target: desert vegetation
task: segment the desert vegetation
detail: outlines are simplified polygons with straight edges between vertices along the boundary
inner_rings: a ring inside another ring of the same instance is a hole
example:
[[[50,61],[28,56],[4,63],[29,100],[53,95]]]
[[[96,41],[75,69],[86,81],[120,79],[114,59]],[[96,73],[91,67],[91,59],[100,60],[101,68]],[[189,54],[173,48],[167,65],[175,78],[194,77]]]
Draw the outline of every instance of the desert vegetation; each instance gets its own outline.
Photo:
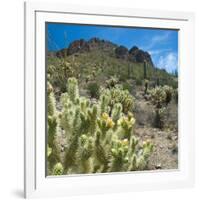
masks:
[[[120,172],[163,169],[176,169],[178,165],[178,82],[177,74],[171,74],[154,66],[150,54],[134,47],[129,50],[122,46],[118,46],[109,42],[95,38],[88,41],[76,41],[67,48],[56,52],[48,52],[47,59],[47,83],[46,96],[48,104],[47,107],[47,161],[48,175],[58,175],[100,173]]]

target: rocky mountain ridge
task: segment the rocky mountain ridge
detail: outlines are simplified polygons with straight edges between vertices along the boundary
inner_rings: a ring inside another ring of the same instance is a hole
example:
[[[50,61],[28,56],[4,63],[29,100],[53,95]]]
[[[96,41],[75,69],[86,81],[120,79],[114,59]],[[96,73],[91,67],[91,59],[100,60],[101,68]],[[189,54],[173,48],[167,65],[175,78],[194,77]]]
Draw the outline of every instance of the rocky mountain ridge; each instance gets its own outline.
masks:
[[[87,41],[83,39],[73,41],[73,42],[69,44],[68,48],[64,48],[56,52],[48,52],[48,56],[53,57],[55,56],[61,58],[67,56],[76,55],[80,53],[85,53],[98,50],[109,54],[119,59],[127,60],[128,61],[141,63],[146,62],[150,64],[152,66],[154,66],[151,56],[148,52],[144,51],[136,46],[133,46],[133,47],[129,49],[124,46],[115,44],[109,41],[97,38],[91,38],[91,39]]]

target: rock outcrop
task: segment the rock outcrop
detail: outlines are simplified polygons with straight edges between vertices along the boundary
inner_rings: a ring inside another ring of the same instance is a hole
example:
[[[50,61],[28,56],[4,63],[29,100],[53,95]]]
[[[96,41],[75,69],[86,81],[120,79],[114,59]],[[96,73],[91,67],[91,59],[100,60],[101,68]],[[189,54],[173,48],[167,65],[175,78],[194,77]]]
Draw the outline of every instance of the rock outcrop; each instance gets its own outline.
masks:
[[[123,46],[120,46],[115,49],[115,54],[117,58],[123,59],[127,59],[129,55],[128,49],[127,48]]]
[[[140,63],[145,61],[152,65],[153,66],[154,66],[152,61],[151,56],[148,52],[142,50],[135,46],[133,46],[129,51],[129,60],[134,62],[138,62]]]
[[[135,46],[134,46],[129,50],[124,46],[121,45],[119,46],[109,41],[103,40],[100,39],[95,37],[87,41],[83,39],[73,41],[69,46],[68,48],[60,49],[62,50],[56,52],[56,56],[59,57],[69,56],[74,54],[81,53],[85,53],[97,50],[108,53],[113,56],[114,56],[119,59],[122,59],[133,62],[137,62],[141,63],[146,61],[147,62],[152,66],[154,66],[152,61],[151,56],[148,52],[142,50]]]

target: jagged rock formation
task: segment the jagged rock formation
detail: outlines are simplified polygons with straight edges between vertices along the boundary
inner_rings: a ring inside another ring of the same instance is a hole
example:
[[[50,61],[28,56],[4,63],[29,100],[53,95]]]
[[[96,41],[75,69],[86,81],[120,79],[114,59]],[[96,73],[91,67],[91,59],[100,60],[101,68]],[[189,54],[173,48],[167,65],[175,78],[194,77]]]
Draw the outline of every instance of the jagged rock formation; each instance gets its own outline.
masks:
[[[123,59],[127,59],[128,57],[128,49],[127,48],[123,46],[120,46],[115,49],[115,54],[117,58]]]
[[[133,46],[129,51],[129,59],[134,62],[142,62],[146,61],[152,65],[153,67],[153,61],[152,63],[151,55],[149,53],[142,50],[135,46]]]
[[[86,53],[88,52],[97,50],[108,53],[111,55],[113,55],[117,58],[127,60],[132,62],[136,62],[141,63],[146,61],[148,63],[152,66],[154,66],[151,56],[148,52],[142,50],[135,46],[134,46],[129,50],[125,47],[121,45],[119,46],[109,41],[98,39],[100,38],[91,38],[91,39],[87,41],[83,39],[73,41],[69,46],[70,47],[66,48],[60,50],[55,53],[57,57],[62,58],[60,57],[68,56],[79,53]]]

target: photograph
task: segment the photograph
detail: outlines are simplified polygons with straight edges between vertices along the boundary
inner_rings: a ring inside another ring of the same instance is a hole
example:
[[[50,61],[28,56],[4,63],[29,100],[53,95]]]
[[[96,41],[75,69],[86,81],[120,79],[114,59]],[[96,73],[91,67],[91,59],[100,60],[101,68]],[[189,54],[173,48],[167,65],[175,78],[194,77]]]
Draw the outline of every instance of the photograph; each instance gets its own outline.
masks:
[[[179,141],[178,136],[178,88],[179,66],[179,54],[178,50],[179,30],[143,27],[63,23],[45,22],[45,45],[46,49],[45,58],[45,80],[46,88],[45,92],[46,152],[46,176],[77,175],[112,173],[117,173],[176,170],[179,168],[178,157],[179,150],[178,145]]]

